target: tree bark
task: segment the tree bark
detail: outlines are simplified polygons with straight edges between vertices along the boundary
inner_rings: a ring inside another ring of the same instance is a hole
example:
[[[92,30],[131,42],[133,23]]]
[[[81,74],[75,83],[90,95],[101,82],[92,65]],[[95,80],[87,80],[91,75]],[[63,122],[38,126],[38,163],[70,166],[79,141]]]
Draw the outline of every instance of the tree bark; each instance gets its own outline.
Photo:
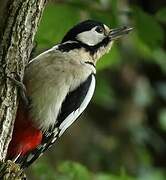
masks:
[[[30,54],[33,46],[33,42],[36,31],[44,8],[47,0],[0,0],[0,161],[4,162],[6,157],[7,151],[8,146],[12,136],[13,126],[15,118],[17,108],[18,100],[18,87],[12,81],[9,77],[16,78],[17,80],[19,76],[21,81],[23,79],[24,71],[26,65],[29,60]]]

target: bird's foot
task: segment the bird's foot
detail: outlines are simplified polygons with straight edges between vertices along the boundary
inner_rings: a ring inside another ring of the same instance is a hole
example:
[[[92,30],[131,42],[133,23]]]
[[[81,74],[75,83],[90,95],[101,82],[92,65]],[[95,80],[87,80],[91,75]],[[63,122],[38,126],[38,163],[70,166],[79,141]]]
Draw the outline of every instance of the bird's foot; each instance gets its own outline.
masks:
[[[29,104],[29,100],[27,95],[27,91],[25,86],[21,80],[21,78],[18,74],[17,76],[17,80],[15,77],[11,76],[8,75],[7,78],[8,78],[19,88],[19,92],[22,100],[23,100],[23,102],[27,107]]]
[[[16,164],[10,160],[5,161],[7,162],[0,162],[0,179],[7,180],[26,180],[26,176],[25,174],[18,164]]]

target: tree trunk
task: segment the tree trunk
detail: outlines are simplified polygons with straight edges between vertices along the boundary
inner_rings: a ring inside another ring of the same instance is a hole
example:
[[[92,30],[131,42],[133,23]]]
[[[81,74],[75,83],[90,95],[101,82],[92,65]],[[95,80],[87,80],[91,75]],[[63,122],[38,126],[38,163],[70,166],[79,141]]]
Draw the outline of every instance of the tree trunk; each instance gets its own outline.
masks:
[[[6,155],[8,146],[11,139],[18,101],[18,93],[16,84],[12,82],[12,81],[9,77],[16,78],[17,80],[19,76],[22,81],[24,73],[24,69],[29,59],[30,54],[33,46],[33,42],[36,31],[44,8],[47,0],[0,0],[0,161],[4,162]],[[1,164],[0,169],[1,171]]]

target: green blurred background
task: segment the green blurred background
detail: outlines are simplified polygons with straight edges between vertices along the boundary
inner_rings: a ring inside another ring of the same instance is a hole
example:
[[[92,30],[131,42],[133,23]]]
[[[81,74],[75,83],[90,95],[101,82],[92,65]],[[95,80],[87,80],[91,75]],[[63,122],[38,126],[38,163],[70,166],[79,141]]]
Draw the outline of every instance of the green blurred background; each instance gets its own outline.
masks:
[[[110,53],[104,56],[99,62],[97,68],[97,86],[95,94],[91,103],[83,114],[67,131],[53,147],[49,150],[27,170],[28,178],[34,180],[112,180],[166,180],[166,50],[166,0],[61,0],[54,0],[49,2],[44,12],[36,37],[37,47],[36,54],[45,50],[60,42],[65,33],[75,24],[86,19],[94,19],[102,22],[114,28],[124,25],[128,25],[135,28],[133,32],[119,41],[115,43]]]

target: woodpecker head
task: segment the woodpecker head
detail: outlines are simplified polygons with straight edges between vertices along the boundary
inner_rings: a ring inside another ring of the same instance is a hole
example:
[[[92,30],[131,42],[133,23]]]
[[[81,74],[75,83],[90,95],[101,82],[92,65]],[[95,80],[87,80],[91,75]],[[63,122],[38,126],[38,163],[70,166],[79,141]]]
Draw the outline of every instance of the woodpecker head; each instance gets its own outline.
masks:
[[[94,63],[103,55],[110,50],[113,42],[115,40],[130,32],[133,29],[125,26],[124,26],[120,28],[112,29],[105,25],[100,22],[92,20],[86,20],[76,25],[71,29],[70,29],[64,37],[62,41],[62,43],[66,43],[70,41],[76,42],[76,44],[72,47],[71,45],[71,48],[83,48],[88,52],[89,52],[92,57],[93,57]]]

